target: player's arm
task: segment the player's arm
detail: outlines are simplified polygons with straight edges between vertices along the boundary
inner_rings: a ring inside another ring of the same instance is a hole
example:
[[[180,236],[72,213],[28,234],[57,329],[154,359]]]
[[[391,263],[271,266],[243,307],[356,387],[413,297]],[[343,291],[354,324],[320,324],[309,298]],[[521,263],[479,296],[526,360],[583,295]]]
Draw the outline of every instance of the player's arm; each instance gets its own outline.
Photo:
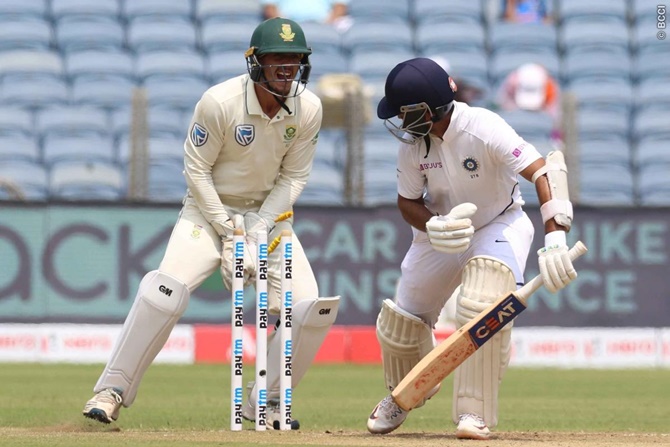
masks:
[[[543,281],[548,290],[555,292],[563,288],[578,276],[568,255],[568,251],[566,233],[570,230],[573,216],[572,202],[569,200],[567,170],[562,152],[555,151],[548,154],[546,159],[538,159],[520,172],[522,176],[535,184],[540,206],[540,212],[545,228],[544,247],[538,251],[539,258],[538,262]]]
[[[232,235],[233,226],[231,220],[219,198],[212,177],[212,168],[223,146],[223,129],[225,125],[219,104],[206,92],[197,104],[189,129],[189,133],[184,144],[185,153],[184,164],[184,171],[186,182],[190,192],[204,217],[210,222],[220,236]]]
[[[545,204],[551,200],[551,193],[548,179],[546,175],[537,176],[535,183],[536,192],[541,206]],[[533,183],[533,175],[541,169],[544,169],[546,162],[544,158],[539,158],[521,172],[519,173],[527,180]],[[544,222],[545,234],[555,231],[560,231],[569,232],[570,226],[560,225],[553,217]],[[571,222],[572,216],[571,215],[570,220]]]
[[[423,197],[415,199],[409,199],[402,196],[398,195],[397,205],[402,216],[405,221],[415,228],[426,233],[426,224],[431,217],[436,216],[425,205]]]

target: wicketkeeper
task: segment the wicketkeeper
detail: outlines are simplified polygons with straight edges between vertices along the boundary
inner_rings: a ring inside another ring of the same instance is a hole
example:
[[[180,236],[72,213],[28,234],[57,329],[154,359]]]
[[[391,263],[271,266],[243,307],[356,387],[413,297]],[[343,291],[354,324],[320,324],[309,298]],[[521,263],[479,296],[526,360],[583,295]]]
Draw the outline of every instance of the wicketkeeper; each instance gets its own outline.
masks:
[[[144,276],[111,357],[94,388],[95,395],[85,404],[83,415],[107,424],[118,419],[121,406],[129,407],[135,399],[142,377],[167,340],[173,328],[186,309],[191,293],[220,267],[226,286],[230,290],[233,249],[234,215],[242,215],[247,237],[245,260],[245,277],[250,284],[255,276],[256,233],[263,228],[272,240],[284,230],[292,230],[292,218],[275,224],[279,216],[290,211],[305,186],[310,173],[322,119],[322,107],[319,98],[306,88],[310,72],[309,56],[311,52],[302,29],[296,22],[281,17],[262,22],[254,31],[246,55],[248,73],[216,85],[206,91],[196,106],[185,143],[184,172],[189,190],[159,267]],[[337,315],[339,297],[319,298],[317,283],[309,262],[297,237],[293,235],[293,318],[292,387],[298,386]],[[278,417],[280,337],[272,335],[268,341],[268,426],[272,428],[274,418]],[[278,314],[280,307],[280,264],[278,250],[269,256],[268,308],[270,313]],[[244,416],[251,420],[255,418],[254,383],[248,387],[250,399],[245,403]]]
[[[377,335],[382,351],[386,387],[390,392],[434,345],[433,328],[446,301],[457,288],[456,319],[460,327],[485,309],[499,296],[523,285],[525,268],[534,233],[533,225],[523,210],[518,175],[535,184],[545,228],[545,247],[538,251],[540,271],[545,285],[552,293],[568,285],[577,275],[568,256],[566,233],[570,229],[573,213],[568,191],[566,167],[560,152],[551,153],[545,160],[533,146],[525,141],[499,116],[491,111],[453,101],[457,86],[447,72],[431,59],[415,58],[398,64],[387,77],[384,96],[376,112],[389,129],[402,143],[397,151],[398,207],[405,221],[412,226],[413,241],[401,264],[401,276],[394,301],[384,300],[377,322]],[[458,438],[487,439],[498,421],[498,390],[511,353],[511,323],[455,370],[452,416]],[[367,426],[371,433],[388,433],[401,425],[408,415],[388,396],[371,413]],[[426,398],[437,392],[437,387]]]

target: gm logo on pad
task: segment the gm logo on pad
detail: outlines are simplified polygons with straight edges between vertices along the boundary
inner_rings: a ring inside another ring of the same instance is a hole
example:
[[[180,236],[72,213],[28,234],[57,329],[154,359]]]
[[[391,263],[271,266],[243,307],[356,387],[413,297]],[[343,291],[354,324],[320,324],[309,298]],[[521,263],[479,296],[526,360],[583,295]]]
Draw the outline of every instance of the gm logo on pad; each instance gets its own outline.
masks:
[[[194,123],[190,133],[190,137],[193,145],[197,147],[203,146],[206,142],[208,138],[208,133],[206,129],[198,123]]]

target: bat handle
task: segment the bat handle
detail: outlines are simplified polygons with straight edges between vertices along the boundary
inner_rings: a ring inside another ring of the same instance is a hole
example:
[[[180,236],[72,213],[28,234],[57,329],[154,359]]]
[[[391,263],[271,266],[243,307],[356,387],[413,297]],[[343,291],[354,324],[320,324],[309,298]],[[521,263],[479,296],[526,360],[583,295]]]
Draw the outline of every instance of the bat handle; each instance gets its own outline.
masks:
[[[529,297],[543,285],[543,281],[540,274],[535,277],[514,293],[521,302],[525,305]],[[574,261],[588,251],[587,247],[581,241],[577,241],[573,247],[568,252],[571,261]]]

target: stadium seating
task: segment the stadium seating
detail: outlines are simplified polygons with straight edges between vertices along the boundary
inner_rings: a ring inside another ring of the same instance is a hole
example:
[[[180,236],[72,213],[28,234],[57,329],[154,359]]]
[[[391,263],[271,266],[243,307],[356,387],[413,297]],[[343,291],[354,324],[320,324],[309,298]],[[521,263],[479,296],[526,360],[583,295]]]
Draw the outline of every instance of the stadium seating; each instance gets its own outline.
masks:
[[[297,203],[303,205],[339,205],[343,204],[343,178],[341,170],[327,163],[320,162],[315,160],[310,178]]]
[[[120,201],[125,195],[125,181],[123,172],[116,164],[100,161],[62,161],[52,164],[49,186],[49,197],[56,200],[70,201],[74,200],[109,201]]]
[[[49,174],[47,169],[42,163],[28,160],[4,160],[0,165],[0,182],[8,182],[18,188],[24,198],[31,201],[43,201],[48,199],[49,193]],[[0,198],[5,199],[13,199],[4,188],[0,188]]]
[[[587,205],[600,206],[632,206],[635,200],[633,175],[630,168],[616,164],[610,164],[604,165],[601,163],[597,164],[582,164],[580,168],[579,183],[580,187],[579,198],[579,202]]]
[[[171,19],[176,19],[186,21],[192,20],[193,16],[193,8],[191,0],[135,0],[127,1],[122,1],[123,5],[123,9],[122,13],[127,20],[131,21],[137,18],[162,16]]]
[[[540,112],[534,112],[522,110],[517,110],[513,111],[499,111],[500,116],[512,126],[520,136],[527,140],[545,140],[551,138],[552,131],[554,128],[554,121],[553,117],[546,113]]]
[[[482,6],[482,2],[469,0],[451,0],[448,2],[441,0],[414,0],[414,8],[413,17],[417,25],[425,25],[431,23],[436,24],[445,24],[455,22],[463,22],[475,24],[479,24],[483,22],[484,18],[484,12]]]
[[[133,91],[137,86],[135,82],[123,76],[109,75],[99,74],[101,75],[88,75],[75,78],[72,82],[72,91],[71,96],[73,105],[84,105],[112,109],[120,107],[126,107],[131,103]]]
[[[114,49],[103,51],[93,49],[93,50],[76,51],[70,52],[64,55],[64,59],[66,73],[71,79],[75,79],[81,76],[96,75],[116,75],[134,79],[135,75],[134,58],[131,52],[120,49]]]
[[[626,171],[619,185],[610,185],[590,168],[581,170],[585,204],[660,205],[665,186],[648,178],[654,158],[663,159],[659,148],[667,148],[670,104],[670,45],[656,37],[656,0],[555,0],[553,24],[509,24],[499,18],[500,0],[393,0],[351,0],[349,6],[354,25],[342,35],[329,25],[302,23],[309,45],[313,47],[311,89],[323,74],[352,72],[363,78],[374,109],[382,95],[386,75],[398,62],[420,55],[437,59],[456,78],[482,88],[487,93],[481,104],[488,107],[505,76],[524,62],[539,62],[576,98],[580,163],[591,166],[600,162]],[[4,0],[0,2],[0,143],[0,159],[19,163],[48,163],[55,145],[72,140],[71,150],[92,153],[78,148],[98,140],[105,154],[112,143],[113,160],[127,159],[131,99],[135,87],[147,88],[151,144],[179,154],[194,105],[209,86],[246,72],[244,53],[248,48],[251,30],[260,20],[260,1],[256,0]],[[341,130],[323,129],[313,174],[303,199],[314,204],[342,203],[345,144]],[[386,163],[396,155],[393,141],[382,150],[377,141],[390,138],[377,120],[365,129],[366,157],[386,166],[370,166],[367,204],[395,203],[394,175],[389,180]],[[554,145],[546,133],[550,121],[545,116],[501,113],[522,136],[546,152]],[[171,188],[158,182],[151,196],[180,200],[184,184]],[[47,186],[29,186],[31,196],[43,201],[47,196]],[[533,187],[520,179],[520,189],[530,203],[535,200]],[[76,198],[84,189],[74,188],[58,197]],[[102,193],[102,197],[123,196],[117,187],[114,193]],[[8,142],[17,141],[16,161]],[[614,187],[608,194],[598,182]],[[173,169],[167,165],[154,171]]]
[[[52,105],[66,105],[70,100],[70,89],[64,77],[54,77],[50,75],[23,73],[25,74],[5,75],[0,83],[0,102],[30,108],[40,108]]]
[[[414,35],[412,29],[408,23],[404,22],[396,23],[391,26],[387,23],[383,22],[375,22],[370,21],[361,23],[355,22],[342,36],[342,46],[344,51],[353,54],[365,53],[371,51],[389,51],[414,52]]]
[[[152,159],[149,166],[149,200],[156,202],[167,202],[171,203],[180,202],[186,194],[186,182],[183,173],[183,161]]]
[[[56,22],[55,33],[55,39],[60,51],[66,53],[72,51],[97,50],[123,50],[125,43],[125,29],[121,22],[109,20],[109,17],[104,17],[82,16],[76,15],[74,16],[64,16]]]
[[[83,16],[93,16],[101,18],[106,18],[111,21],[119,20],[121,13],[121,0],[97,0],[93,1],[87,0],[51,0],[51,16],[57,21],[66,16],[82,15]]]
[[[228,0],[224,1],[218,0],[195,0],[195,18],[199,23],[214,22],[227,25],[233,23],[247,23],[251,26],[255,26],[259,22],[261,9],[258,0]]]
[[[24,135],[4,135],[0,133],[0,164],[8,161],[19,160],[24,160],[35,163],[39,163],[41,160],[41,153],[37,138]]]
[[[0,16],[3,16],[28,17],[47,18],[49,10],[48,0],[3,0],[0,4]]]
[[[194,52],[181,53],[177,55],[169,51],[163,50],[159,51],[138,54],[136,60],[136,74],[137,78],[143,81],[154,79],[179,77],[184,78],[192,78],[198,80],[205,80],[207,73],[204,56],[200,53]]]
[[[634,96],[632,84],[621,79],[612,79],[608,81],[601,79],[589,80],[591,79],[583,79],[577,82],[573,80],[566,90],[573,94],[577,101],[580,111],[587,113],[591,110],[598,109],[604,109],[617,111],[621,113],[631,113],[634,106]]]
[[[198,36],[196,26],[189,20],[184,20],[179,16],[175,17],[169,16],[142,16],[136,17],[129,22],[126,37],[128,46],[134,51],[138,53],[154,51],[167,51],[172,52],[174,58],[179,58],[181,52],[197,52]]]
[[[640,199],[640,203],[645,206],[670,206],[670,181],[666,173],[670,172],[670,163],[666,162],[660,162],[656,161],[653,163],[639,166],[638,188]],[[668,141],[664,141],[666,149]]]
[[[0,52],[0,78],[9,74],[30,74],[28,75],[41,74],[61,78],[64,74],[64,64],[59,53],[52,51],[33,51],[23,50],[11,51]]]
[[[55,106],[42,109],[36,113],[34,133],[44,143],[54,138],[73,137],[86,138],[105,138],[109,136],[107,114],[102,110],[93,107],[81,106]]]
[[[628,26],[622,22],[607,23],[601,22],[584,23],[580,22],[571,22],[562,26],[559,35],[559,45],[564,52],[595,51],[614,53],[628,52],[630,43],[629,30]]]
[[[627,16],[627,4],[626,0],[591,0],[587,1],[579,0],[559,0],[559,13],[563,24],[583,24],[597,22],[601,22],[608,23],[613,22],[625,24]]]
[[[502,53],[514,53],[519,51],[528,52],[556,52],[558,44],[558,35],[555,27],[550,25],[500,22],[492,25],[488,33],[488,45],[492,52],[497,54]]]
[[[236,51],[243,55],[245,51],[249,48],[250,38],[250,25],[247,23],[228,23],[224,26],[217,22],[205,21],[200,28],[200,38],[202,47],[206,53],[230,51]]]
[[[474,23],[450,23],[443,26],[437,26],[433,23],[427,23],[419,25],[416,29],[416,48],[422,55],[447,54],[451,52],[470,53],[483,53],[486,46],[486,36],[484,27],[476,22]]]
[[[25,108],[14,106],[2,105],[0,108],[0,136],[34,136],[33,121],[33,114]]]
[[[44,138],[43,145],[43,159],[44,163],[50,166],[63,161],[99,161],[109,163],[114,163],[116,158],[113,143],[111,137],[93,136],[50,135]]]
[[[410,4],[408,0],[397,0],[385,2],[381,2],[376,0],[351,0],[348,6],[349,12],[355,23],[364,23],[381,21],[387,23],[392,23],[391,28],[400,23],[409,22],[411,18],[410,9]]]
[[[170,77],[151,77],[145,80],[144,87],[146,88],[150,105],[155,106],[162,106],[173,107],[181,111],[193,110],[196,104],[200,99],[206,90],[210,87],[210,83],[204,79],[199,79],[191,77],[180,76]]]
[[[215,84],[240,75],[247,73],[247,66],[243,51],[217,51],[211,52],[207,55],[206,64],[206,72],[210,80]]]
[[[357,52],[351,56],[349,68],[351,72],[358,75],[366,82],[372,83],[379,82],[384,82],[387,75],[399,62],[415,57],[413,52],[397,50],[395,51],[371,51]]]
[[[12,17],[8,18],[0,15],[0,51],[11,50],[49,50],[52,45],[52,29],[50,23],[45,19],[33,16],[19,17]]]

